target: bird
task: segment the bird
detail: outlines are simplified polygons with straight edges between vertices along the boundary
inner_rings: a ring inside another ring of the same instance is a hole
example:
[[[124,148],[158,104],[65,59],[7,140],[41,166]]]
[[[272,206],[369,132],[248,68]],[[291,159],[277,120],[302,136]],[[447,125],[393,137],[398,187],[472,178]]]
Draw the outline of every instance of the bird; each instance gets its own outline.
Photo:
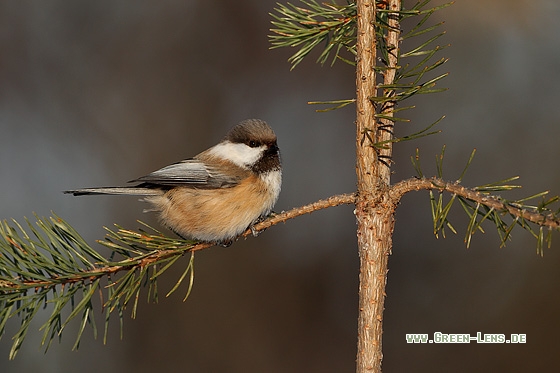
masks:
[[[241,122],[232,128],[221,142],[191,158],[169,165],[131,181],[136,186],[102,187],[84,188],[64,191],[64,193],[76,195],[129,195],[144,196],[143,200],[152,206],[144,211],[156,211],[161,223],[181,237],[228,246],[249,228],[270,214],[279,196],[282,180],[282,168],[276,134],[265,121],[258,119],[249,119]]]

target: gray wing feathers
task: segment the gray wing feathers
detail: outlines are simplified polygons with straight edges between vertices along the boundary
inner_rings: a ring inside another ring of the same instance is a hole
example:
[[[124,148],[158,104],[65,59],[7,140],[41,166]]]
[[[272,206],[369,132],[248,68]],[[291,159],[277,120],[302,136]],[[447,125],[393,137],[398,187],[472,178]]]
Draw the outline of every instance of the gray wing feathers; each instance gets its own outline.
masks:
[[[140,183],[140,185],[133,187],[109,187],[87,188],[65,191],[64,193],[76,195],[106,194],[111,195],[137,195],[141,196],[160,195],[161,191],[157,186],[166,187],[174,187],[181,186],[197,188],[222,188],[234,186],[239,183],[240,178],[227,176],[218,169],[208,166],[197,159],[189,159],[165,167],[155,171],[147,175],[131,181]]]
[[[197,159],[189,159],[167,166],[140,178],[130,181],[133,182],[140,182],[155,185],[168,186],[187,186],[199,188],[220,188],[233,186],[239,183],[239,177],[232,177],[228,176],[216,168],[208,165]]]
[[[147,175],[131,181],[132,182],[141,182],[159,185],[170,186],[178,186],[186,184],[203,184],[207,182],[210,176],[204,164],[197,160],[191,159],[193,160],[187,160],[170,165],[153,172]]]

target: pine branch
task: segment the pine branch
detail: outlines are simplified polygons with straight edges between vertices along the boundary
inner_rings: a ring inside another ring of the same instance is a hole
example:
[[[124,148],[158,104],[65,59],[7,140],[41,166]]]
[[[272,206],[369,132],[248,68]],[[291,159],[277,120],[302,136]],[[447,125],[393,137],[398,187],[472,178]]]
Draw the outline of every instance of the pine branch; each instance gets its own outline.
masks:
[[[345,6],[341,6],[334,3],[318,3],[314,0],[301,0],[303,8],[289,3],[285,5],[279,4],[275,10],[277,14],[271,12],[273,19],[272,24],[277,28],[271,29],[273,34],[268,37],[273,48],[284,47],[299,47],[298,51],[288,59],[293,69],[319,44],[324,43],[324,49],[316,61],[323,64],[329,59],[332,52],[334,52],[333,65],[337,59],[353,65],[352,60],[342,57],[341,51],[346,50],[355,56],[355,25],[356,11],[355,4],[349,4]]]
[[[389,150],[392,143],[406,141],[439,133],[439,130],[427,131],[441,121],[443,117],[429,125],[423,130],[399,137],[394,137],[394,127],[397,122],[406,122],[410,120],[394,114],[414,108],[414,106],[398,107],[403,101],[419,94],[438,93],[446,88],[436,88],[436,84],[449,74],[440,74],[434,77],[428,75],[446,62],[447,58],[432,59],[447,46],[435,45],[436,41],[446,33],[439,32],[425,40],[426,36],[439,30],[443,23],[428,26],[427,22],[433,13],[453,4],[449,3],[433,7],[428,7],[430,1],[423,0],[418,2],[409,9],[395,8],[390,1],[376,1],[375,26],[376,47],[380,62],[373,65],[381,78],[369,96],[376,108],[374,116],[381,124],[374,132],[370,126],[364,130],[362,142],[374,147],[379,159],[388,167],[391,163],[391,154]],[[275,28],[271,29],[273,34],[269,37],[272,48],[285,47],[299,47],[298,51],[288,59],[294,69],[313,49],[323,45],[323,49],[317,62],[324,64],[334,50],[333,63],[339,59],[352,65],[356,63],[340,56],[340,52],[346,50],[356,55],[356,32],[357,10],[355,1],[342,6],[331,3],[320,3],[301,0],[301,6],[279,4],[276,13],[271,13]],[[326,109],[318,109],[317,112],[325,112],[345,107],[356,102],[356,98],[325,101],[310,101],[314,105],[328,105]],[[406,33],[401,35],[400,24],[403,20],[417,16],[418,22]],[[419,41],[407,51],[403,52],[398,45],[400,40],[411,42]]]
[[[548,192],[542,192],[532,196],[516,200],[508,200],[496,195],[489,194],[490,192],[507,191],[520,187],[508,183],[517,178],[506,179],[501,181],[472,188],[467,188],[457,182],[449,182],[437,177],[429,178],[422,177],[404,180],[393,185],[390,192],[391,197],[396,204],[403,195],[411,191],[425,190],[436,191],[441,194],[437,199],[431,194],[432,215],[434,224],[434,233],[444,232],[444,226],[448,227],[456,234],[456,230],[447,219],[453,203],[458,200],[469,218],[469,223],[466,229],[465,243],[469,246],[472,236],[477,230],[484,232],[481,225],[484,221],[489,221],[497,228],[503,246],[511,236],[511,232],[515,226],[519,226],[531,233],[537,240],[537,253],[543,256],[543,247],[545,243],[550,247],[552,230],[560,230],[560,209],[554,210],[549,206],[560,200],[558,196],[547,199],[543,199]],[[451,194],[450,200],[444,204],[441,197],[444,192]],[[530,205],[525,202],[539,198],[542,198],[541,202],[536,205]],[[543,229],[547,230],[546,236]]]
[[[508,200],[488,194],[521,188],[520,185],[510,184],[519,177],[513,177],[469,189],[461,189],[461,193],[457,193],[458,188],[462,188],[460,184],[475,156],[476,149],[474,149],[458,179],[454,183],[445,182],[444,188],[429,188],[434,231],[437,238],[440,232],[445,238],[445,227],[449,228],[454,233],[458,233],[446,217],[457,199],[469,218],[465,239],[468,248],[473,235],[477,230],[483,232],[482,223],[487,220],[493,222],[501,239],[501,245],[505,246],[507,240],[511,238],[511,233],[514,227],[518,225],[532,234],[537,240],[537,253],[543,256],[543,245],[551,246],[552,230],[558,230],[557,219],[560,209],[554,211],[549,207],[560,200],[557,196],[548,199],[544,199],[548,192],[541,192],[531,196],[516,200]],[[432,180],[443,181],[443,162],[446,148],[444,144],[440,154],[436,156],[436,164],[437,176]],[[410,158],[420,180],[425,180],[422,170],[418,148],[415,157]],[[451,192],[452,198],[444,205],[443,192]],[[537,205],[527,205],[526,202],[540,198],[541,202]],[[437,198],[433,195],[433,190],[439,190]],[[504,216],[509,216],[511,221],[504,220]],[[549,229],[545,237],[544,228]],[[395,185],[396,190],[401,189]],[[538,226],[538,231],[533,230]]]
[[[310,204],[292,209],[278,214],[274,214],[265,220],[255,225],[252,230],[250,229],[245,232],[242,236],[247,236],[253,232],[261,232],[270,227],[277,224],[302,215],[310,213],[327,208],[337,206],[343,204],[351,204],[355,203],[356,196],[355,192],[350,194],[344,194],[332,196],[326,199],[320,200]]]
[[[91,323],[95,336],[97,331],[93,314],[93,294],[106,292],[102,306],[105,310],[105,340],[111,313],[117,311],[122,324],[123,310],[132,302],[132,317],[135,315],[142,284],[150,288],[148,299],[157,300],[157,278],[162,274],[178,259],[193,247],[193,242],[165,237],[159,232],[152,233],[123,231],[111,232],[104,244],[112,249],[111,259],[106,259],[89,246],[71,226],[56,215],[50,218],[37,218],[36,226],[26,219],[31,235],[15,220],[10,223],[5,220],[0,223],[0,336],[4,333],[7,320],[17,316],[22,322],[19,331],[14,335],[10,358],[15,357],[25,338],[31,321],[40,309],[52,305],[51,317],[39,328],[43,331],[42,344],[48,349],[53,339],[61,334],[70,321],[77,318],[80,326],[74,348],[78,347],[81,336],[87,323]],[[184,278],[190,273],[187,296],[192,286],[194,258],[192,254],[184,273],[169,294],[176,290]],[[69,312],[67,316],[63,316],[65,309]],[[116,260],[117,255],[122,259]]]
[[[127,306],[131,306],[131,316],[135,317],[141,289],[148,287],[148,301],[158,301],[157,279],[186,254],[190,254],[190,258],[182,274],[166,296],[176,291],[184,280],[188,279],[185,301],[191,291],[194,280],[194,252],[211,247],[213,243],[188,241],[177,237],[169,237],[142,222],[145,228],[135,231],[116,226],[115,230],[107,229],[106,239],[98,242],[111,250],[108,260],[92,248],[85,241],[67,222],[56,215],[50,218],[40,218],[36,216],[37,221],[35,225],[26,219],[27,227],[31,234],[14,220],[0,222],[0,336],[3,335],[8,320],[19,316],[22,325],[14,337],[14,341],[9,355],[11,360],[15,357],[25,338],[32,320],[41,309],[51,305],[52,309],[50,317],[40,328],[43,332],[42,344],[47,350],[55,336],[61,338],[63,330],[74,319],[79,319],[79,328],[74,348],[78,348],[81,337],[86,325],[91,324],[95,336],[97,332],[95,321],[93,296],[98,292],[102,299],[101,309],[105,311],[104,340],[106,340],[110,316],[116,312],[120,321],[122,335],[123,313]],[[271,216],[245,232],[243,236],[259,233],[271,226],[314,211],[343,204],[354,204],[355,194],[343,194]],[[69,315],[62,316],[66,309]]]

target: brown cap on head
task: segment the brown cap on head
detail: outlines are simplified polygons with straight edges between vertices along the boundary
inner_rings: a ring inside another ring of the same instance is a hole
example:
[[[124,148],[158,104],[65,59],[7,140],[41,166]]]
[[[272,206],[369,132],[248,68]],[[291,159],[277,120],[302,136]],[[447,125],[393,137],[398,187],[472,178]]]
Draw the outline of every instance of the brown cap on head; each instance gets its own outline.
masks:
[[[228,134],[225,139],[233,143],[243,143],[251,147],[257,147],[263,145],[271,146],[276,145],[276,136],[274,132],[265,121],[257,119],[249,119],[241,122],[233,128]]]

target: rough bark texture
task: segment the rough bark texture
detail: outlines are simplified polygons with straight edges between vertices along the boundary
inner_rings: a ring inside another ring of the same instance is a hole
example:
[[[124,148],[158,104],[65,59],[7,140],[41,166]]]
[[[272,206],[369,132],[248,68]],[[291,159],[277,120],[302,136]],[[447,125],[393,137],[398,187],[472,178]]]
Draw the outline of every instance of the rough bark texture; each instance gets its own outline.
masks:
[[[380,177],[375,150],[366,139],[366,133],[375,133],[375,109],[368,97],[375,93],[376,78],[374,69],[376,57],[375,29],[373,23],[375,16],[375,1],[362,0],[357,2],[358,11],[357,28],[357,74],[356,78],[357,96],[357,169],[358,195],[355,212],[358,226],[357,233],[360,262],[360,272],[357,362],[357,373],[381,371],[382,351],[381,339],[387,265],[387,254],[384,247],[391,248],[390,237],[386,232],[391,229],[380,223],[389,219],[379,210],[378,201],[382,194]]]
[[[382,327],[388,257],[391,251],[392,243],[391,239],[394,223],[393,217],[394,207],[390,201],[384,201],[374,208],[367,200],[361,199],[357,205],[356,214],[358,218],[358,239],[360,262],[359,315],[358,328],[358,339],[357,372],[361,373],[368,372],[380,372],[382,357]]]
[[[357,362],[357,373],[381,372],[382,352],[382,327],[387,271],[388,257],[391,252],[394,223],[395,201],[389,197],[390,185],[390,167],[391,145],[377,153],[372,145],[371,138],[377,142],[391,139],[392,131],[380,130],[379,126],[393,125],[390,121],[377,124],[375,116],[375,108],[370,98],[376,94],[376,76],[374,68],[376,64],[375,16],[376,12],[374,0],[357,0],[357,74],[356,78],[357,94],[357,167],[358,195],[356,204],[357,232],[360,263],[360,275]],[[394,70],[388,70],[384,77],[384,83],[394,78]],[[399,5],[398,1],[388,1],[392,8]],[[392,108],[381,110],[385,114],[391,112]],[[387,40],[390,43],[394,36],[388,35]],[[381,163],[379,155],[383,157]]]

